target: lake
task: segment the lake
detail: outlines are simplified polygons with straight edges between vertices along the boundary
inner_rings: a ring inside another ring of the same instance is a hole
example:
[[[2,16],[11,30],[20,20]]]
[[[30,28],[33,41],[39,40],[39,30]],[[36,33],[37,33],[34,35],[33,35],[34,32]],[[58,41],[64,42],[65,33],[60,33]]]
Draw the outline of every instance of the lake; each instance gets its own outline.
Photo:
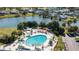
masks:
[[[31,21],[29,22],[35,21],[39,24],[41,22],[43,22],[47,24],[48,23],[52,21],[54,21],[48,18],[43,18],[39,16],[29,16],[27,17],[23,17],[11,18],[6,18],[0,19],[0,28],[17,28],[17,24],[19,24],[21,22],[26,22]],[[75,25],[79,27],[79,21],[76,22],[78,23],[73,23],[70,25],[74,26]],[[59,21],[60,26],[61,26],[63,22],[61,21]]]
[[[27,17],[23,17],[11,18],[6,18],[0,19],[0,28],[16,28],[17,26],[17,24],[21,23],[19,22],[23,22],[32,21],[30,22],[35,21],[39,24],[40,22],[44,22],[47,23],[51,22],[51,19],[45,18],[45,19],[41,17],[37,16],[31,16]]]

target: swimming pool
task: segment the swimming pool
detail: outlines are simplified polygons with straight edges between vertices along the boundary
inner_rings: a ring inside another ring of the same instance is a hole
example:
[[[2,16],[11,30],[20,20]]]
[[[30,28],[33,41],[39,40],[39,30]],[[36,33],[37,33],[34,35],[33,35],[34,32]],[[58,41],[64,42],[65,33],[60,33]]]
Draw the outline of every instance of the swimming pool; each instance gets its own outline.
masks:
[[[26,45],[30,46],[34,45],[38,46],[37,45],[39,46],[43,44],[44,44],[44,43],[47,39],[48,38],[44,35],[34,35],[36,36],[29,37],[26,41]]]

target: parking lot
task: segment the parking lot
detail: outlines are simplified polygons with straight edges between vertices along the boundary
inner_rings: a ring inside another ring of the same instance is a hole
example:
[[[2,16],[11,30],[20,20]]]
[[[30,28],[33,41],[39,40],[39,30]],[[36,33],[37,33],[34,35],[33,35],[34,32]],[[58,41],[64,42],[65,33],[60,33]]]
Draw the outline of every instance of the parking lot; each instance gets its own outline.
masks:
[[[66,51],[79,51],[79,42],[77,42],[75,41],[75,37],[70,37],[67,35],[64,37],[62,37],[64,44],[65,42]]]

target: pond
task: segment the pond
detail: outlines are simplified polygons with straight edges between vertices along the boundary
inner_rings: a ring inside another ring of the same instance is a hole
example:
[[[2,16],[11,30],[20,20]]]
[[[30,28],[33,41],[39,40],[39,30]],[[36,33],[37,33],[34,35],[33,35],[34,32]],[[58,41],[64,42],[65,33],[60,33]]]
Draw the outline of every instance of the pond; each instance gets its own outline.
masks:
[[[22,17],[10,18],[6,18],[0,19],[0,28],[17,28],[17,24],[19,24],[21,22],[26,22],[31,21],[29,22],[35,21],[39,24],[41,22],[43,22],[47,24],[48,23],[52,21],[54,21],[48,18],[43,18],[39,16],[29,16],[27,17]],[[79,21],[76,22],[78,23],[73,23],[70,25],[74,25],[79,26]],[[62,25],[63,21],[59,21],[60,27]]]
[[[46,23],[51,22],[51,19],[45,18],[45,19],[41,17],[37,16],[30,16],[26,17],[22,17],[12,18],[6,18],[0,19],[0,28],[16,28],[17,26],[17,24],[21,23],[19,22],[23,22],[32,21],[30,22],[35,21],[39,24],[41,22],[45,22]]]

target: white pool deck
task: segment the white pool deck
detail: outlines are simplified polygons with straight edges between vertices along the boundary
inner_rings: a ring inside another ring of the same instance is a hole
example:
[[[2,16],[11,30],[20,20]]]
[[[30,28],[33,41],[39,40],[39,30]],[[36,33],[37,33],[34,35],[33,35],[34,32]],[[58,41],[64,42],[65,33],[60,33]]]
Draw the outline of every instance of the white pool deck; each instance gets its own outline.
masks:
[[[33,29],[33,32],[36,32],[31,35],[30,33],[28,30],[28,33],[24,32],[25,33],[25,37],[24,39],[22,40],[26,41],[28,37],[27,38],[26,36],[30,35],[32,36],[39,35],[45,35],[47,38],[46,42],[42,45],[40,46],[36,46],[38,48],[42,49],[42,46],[44,46],[43,52],[44,51],[48,51],[52,50],[52,52],[57,43],[57,37],[55,37],[53,42],[53,46],[48,46],[49,44],[49,40],[52,39],[52,38],[54,35],[48,32],[46,33],[48,34],[42,33],[39,32],[39,34],[37,29]],[[0,47],[0,49],[7,50],[17,51],[15,50],[18,48],[19,42],[18,44],[18,39],[15,41],[13,41],[15,42],[10,45],[5,47],[3,46]],[[22,44],[22,46],[31,50],[35,50],[35,46],[27,46],[24,42],[24,44]]]

